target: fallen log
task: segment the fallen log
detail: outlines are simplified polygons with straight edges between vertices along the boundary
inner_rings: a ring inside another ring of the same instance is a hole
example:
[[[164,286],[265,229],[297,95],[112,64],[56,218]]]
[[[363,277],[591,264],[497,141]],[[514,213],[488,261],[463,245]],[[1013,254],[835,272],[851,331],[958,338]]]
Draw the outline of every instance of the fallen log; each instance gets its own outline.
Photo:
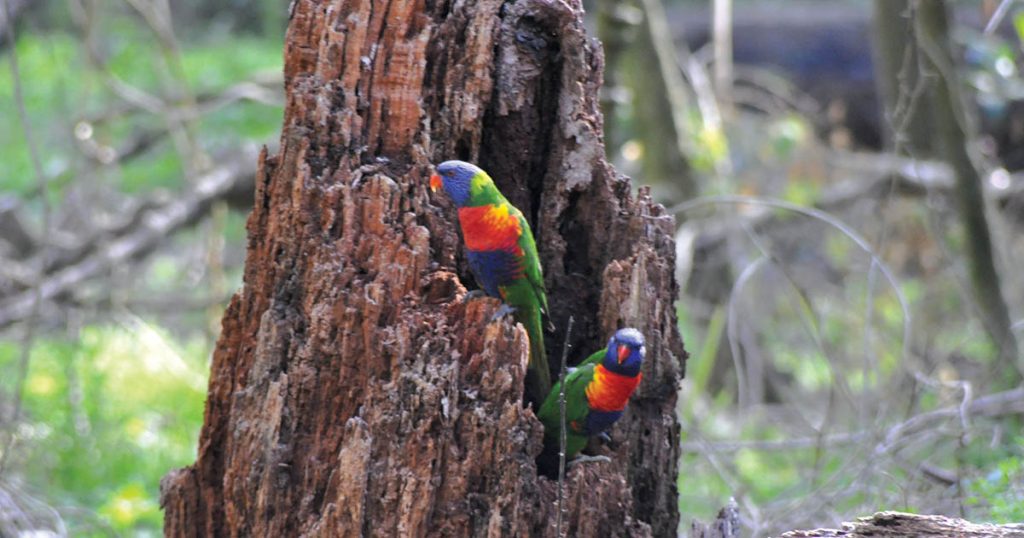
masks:
[[[869,538],[906,537],[910,536],[921,537],[1001,538],[1024,538],[1024,524],[1010,524],[1000,525],[985,523],[978,524],[961,519],[938,515],[922,515],[891,511],[883,511],[868,517],[859,518],[854,522],[844,522],[841,529],[823,529],[790,531],[782,534],[780,538]]]

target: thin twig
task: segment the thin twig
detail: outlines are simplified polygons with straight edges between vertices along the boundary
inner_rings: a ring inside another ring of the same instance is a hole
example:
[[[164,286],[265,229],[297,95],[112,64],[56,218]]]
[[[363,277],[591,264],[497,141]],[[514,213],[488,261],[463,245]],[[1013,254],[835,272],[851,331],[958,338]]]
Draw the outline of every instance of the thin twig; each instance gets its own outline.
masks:
[[[746,450],[772,452],[776,451],[787,452],[795,450],[816,448],[819,444],[830,446],[848,445],[854,443],[859,443],[871,437],[872,432],[863,431],[861,432],[838,433],[827,435],[818,435],[805,437],[775,440],[725,441],[718,442],[702,441],[691,441],[680,443],[681,451],[685,453],[692,453],[703,454],[709,451],[719,454],[736,452]]]
[[[995,11],[984,29],[984,35],[990,35],[995,31],[1009,10],[1010,6],[1014,3],[1014,0],[1002,0],[1002,1]]]
[[[198,116],[196,112],[196,99],[187,82],[186,71],[182,62],[180,48],[174,34],[173,25],[167,0],[126,0],[144,19],[152,32],[156,35],[164,66],[170,72],[164,73],[161,69],[166,89],[170,94],[179,96],[179,104],[164,103],[163,111],[168,133],[178,152],[184,167],[186,180],[193,178],[210,166],[210,160],[197,140],[197,125],[194,118]],[[178,109],[184,113],[179,115]]]
[[[973,398],[968,393],[961,385],[955,385],[966,392],[958,404],[920,413],[900,423],[890,427],[883,441],[875,449],[875,456],[891,451],[893,447],[898,446],[902,440],[916,432],[933,428],[934,423],[956,417],[960,423],[960,430],[967,431],[971,429],[970,421],[972,417],[999,417],[1011,414],[1024,414],[1024,389],[1020,388]],[[708,453],[721,454],[744,450],[767,451],[788,451],[813,448],[821,440],[826,446],[860,444],[877,433],[867,430],[832,434],[823,437],[819,435],[807,437],[776,440],[733,441],[713,442],[707,441],[685,442],[680,445],[683,453]]]
[[[575,319],[571,314],[568,319],[566,332],[561,360],[560,371],[559,410],[560,408],[559,462],[557,508],[558,512],[557,517],[556,531],[559,538],[563,538],[563,520],[565,516],[565,508],[563,500],[566,448],[567,443],[566,422],[565,385],[567,371],[566,362],[571,345],[571,333]]]
[[[894,102],[883,107],[884,120],[891,131],[892,150],[897,163],[905,155],[911,160],[899,167],[911,173],[905,174],[895,167],[882,177],[879,208],[883,208],[902,191],[902,174],[924,179],[922,183],[924,194],[930,197],[935,189],[926,179],[929,168],[937,170],[935,164],[928,164],[919,159],[916,153],[927,149],[920,126],[922,118],[919,106],[927,94],[929,78],[920,72],[919,56],[916,52],[913,18],[916,7],[907,2],[901,15],[909,37],[899,43],[903,46],[901,66],[895,74],[897,94]],[[865,380],[870,379],[870,373],[877,371],[878,363],[877,356],[872,349],[874,316],[878,266],[873,260],[868,270],[866,297],[864,305],[863,374]],[[892,234],[892,228],[889,224],[890,213],[880,210],[878,230],[874,244],[880,252],[886,249]],[[884,417],[887,413],[883,400],[879,400],[874,412],[876,422]],[[952,187],[952,171],[946,163],[940,163],[941,167],[948,177],[947,183]],[[870,404],[862,407],[860,417],[862,422],[866,422],[871,411]],[[886,17],[890,15],[876,2],[876,16]],[[885,40],[879,35],[879,43]],[[878,24],[879,30],[885,25]]]
[[[950,406],[919,414],[889,429],[883,441],[876,446],[874,454],[880,454],[892,450],[899,445],[901,440],[916,432],[933,427],[934,423],[953,418],[969,416],[995,417],[1010,414],[1024,414],[1024,387],[972,399],[965,407],[962,402],[954,406]]]
[[[790,211],[821,221],[831,226],[846,236],[871,258],[872,262],[876,264],[895,294],[903,315],[902,358],[910,357],[911,333],[911,317],[908,303],[894,275],[876,251],[859,233],[836,217],[824,211],[780,200],[761,197],[730,195],[702,197],[676,205],[668,209],[668,213],[684,213],[704,206],[724,204],[746,204]]]
[[[731,95],[733,54],[732,41],[733,20],[732,11],[732,0],[713,0],[713,28],[712,33],[714,57],[714,69],[715,89],[719,97],[720,106],[724,111],[727,117],[731,116],[732,106],[732,99]]]
[[[10,68],[13,81],[14,97],[19,119],[28,148],[33,169],[40,195],[40,202],[42,207],[43,237],[49,237],[50,213],[47,179],[42,166],[38,148],[35,144],[32,129],[25,106],[17,57],[16,42],[9,1],[3,0],[4,18],[10,53]],[[15,433],[22,409],[22,397],[31,354],[31,349],[35,335],[35,327],[42,299],[41,276],[31,290],[30,302],[20,349],[12,415],[5,425],[6,430],[6,439],[0,459],[0,477],[2,477],[15,441]]]
[[[740,346],[736,332],[739,324],[738,319],[739,310],[737,304],[747,283],[760,268],[768,261],[766,257],[762,256],[747,266],[738,277],[735,282],[729,298],[727,310],[727,338],[730,348],[730,354],[733,360],[737,378],[737,400],[739,409],[745,409],[749,407],[748,396],[749,392],[747,374],[747,369],[741,364],[743,355],[740,351]]]

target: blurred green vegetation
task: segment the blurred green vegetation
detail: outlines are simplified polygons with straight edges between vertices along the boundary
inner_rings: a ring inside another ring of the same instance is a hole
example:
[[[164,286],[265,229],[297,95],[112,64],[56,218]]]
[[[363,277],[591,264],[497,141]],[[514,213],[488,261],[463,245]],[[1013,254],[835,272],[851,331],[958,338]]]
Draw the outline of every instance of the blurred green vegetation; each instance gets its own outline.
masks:
[[[793,103],[809,97],[795,82],[772,78],[779,86],[760,88],[746,81],[730,116],[709,88],[690,87],[686,156],[702,197],[749,196],[750,203],[681,200],[671,178],[658,178],[653,191],[667,207],[686,207],[680,214],[684,291],[678,303],[680,329],[690,355],[679,403],[683,451],[678,482],[682,520],[711,521],[732,496],[737,500],[745,532],[771,536],[790,529],[830,526],[885,509],[964,516],[973,521],[1024,522],[1024,465],[1017,417],[1013,412],[958,418],[957,409],[1005,388],[996,351],[981,322],[964,272],[966,239],[949,202],[933,191],[926,196],[843,191],[885,177],[874,168],[892,155],[890,149],[851,144],[843,125],[825,125],[830,103],[777,106],[751,88]],[[1024,42],[957,29],[966,55],[963,83],[973,87],[979,111],[994,114],[1019,105]],[[636,161],[647,155],[632,111],[627,80],[625,97],[616,102],[613,126],[621,145],[609,145],[608,154],[639,183],[648,183]],[[1019,228],[1009,225],[1008,213],[990,213],[1008,301],[1020,309],[1019,281],[1012,269],[1020,264]],[[710,44],[688,52],[705,62],[680,62],[689,82],[709,79],[712,70]],[[843,226],[762,205],[755,198],[778,200],[821,211]],[[896,279],[893,287],[849,233],[861,236]],[[1024,10],[1009,17],[1022,36]],[[869,20],[870,3],[861,3],[865,19]]]
[[[138,266],[115,272],[116,285],[86,284],[80,292],[97,300],[62,331],[36,330],[24,386],[21,418],[4,478],[9,485],[56,510],[71,536],[161,536],[159,481],[170,470],[194,463],[203,413],[210,356],[226,297],[241,284],[241,259],[245,238],[245,212],[229,210],[177,234]],[[65,12],[67,4],[35,6],[18,19],[16,51],[25,108],[42,161],[53,222],[76,209],[69,200],[87,191],[106,199],[97,212],[119,207],[119,200],[171,195],[189,188],[189,166],[214,167],[219,157],[248,143],[271,143],[281,126],[281,102],[232,97],[231,89],[253,84],[279,95],[287,2],[258,1],[171,2],[177,40],[169,47],[128,2],[88,3],[90,28],[86,31],[80,19]],[[24,131],[20,127],[8,48],[0,51],[0,122],[10,128],[0,129],[0,195],[18,198],[31,229],[41,231],[42,205]],[[0,402],[7,404],[16,384],[22,330],[17,325],[0,336],[0,372]],[[158,99],[170,111],[197,105],[200,113],[173,127],[168,116],[128,103],[110,83],[115,79]],[[122,160],[119,151],[148,136],[155,141]],[[189,153],[169,133],[172,127],[183,129],[194,145]],[[113,148],[119,157],[109,162],[96,158],[95,149]],[[90,57],[85,34],[90,35],[99,61]]]
[[[947,508],[963,500],[970,518],[1011,522],[1024,520],[1024,440],[996,439],[997,421],[974,422],[981,432],[958,445],[959,432],[944,422],[932,438],[912,439],[899,455],[910,464],[885,464],[873,454],[889,427],[914,415],[958,404],[963,397],[952,381],[969,379],[978,396],[993,383],[985,374],[995,354],[963,293],[958,262],[941,257],[962,250],[964,239],[956,229],[934,228],[936,208],[918,200],[836,215],[874,243],[897,275],[898,289],[890,288],[848,236],[820,222],[776,211],[797,235],[789,244],[743,229],[729,269],[741,272],[761,257],[770,261],[750,277],[744,293],[715,303],[685,294],[679,303],[680,328],[691,355],[679,411],[683,426],[679,488],[682,517],[708,520],[734,495],[743,514],[772,530],[803,513],[802,499],[826,498],[831,513],[852,517],[884,509],[913,510]],[[73,536],[160,535],[159,480],[168,470],[193,463],[202,417],[209,357],[225,295],[240,286],[245,215],[231,211],[178,234],[127,276],[119,272],[106,309],[63,332],[40,331],[31,347],[23,413],[9,469],[22,488],[57,509]],[[136,13],[119,2],[100,3],[93,31],[106,73],[89,59],[80,29],[59,10],[35,12],[19,25],[17,52],[26,107],[50,184],[49,201],[58,206],[82,184],[123,197],[184,190],[187,157],[167,135],[131,160],[99,163],[85,152],[75,129],[88,128],[87,140],[115,149],[146,133],[169,129],[167,119],[129,106],[109,88],[111,76],[173,104],[208,98],[253,78],[280,72],[286,3],[188,0],[174,3],[178,48],[168,52]],[[687,111],[687,156],[704,194],[764,195],[804,206],[814,206],[833,179],[822,161],[829,150],[818,138],[819,120],[794,110],[754,114],[742,112],[726,121],[711,121],[697,109]],[[247,141],[268,143],[280,127],[281,107],[244,99],[207,110],[184,128],[210,158]],[[0,75],[0,122],[13,128],[0,130],[0,192],[20,197],[36,222],[41,214],[27,143],[14,106],[12,75],[4,60]],[[730,356],[730,314],[744,345],[754,343],[785,393],[771,395],[770,403],[740,410],[736,368],[750,366]],[[645,155],[629,103],[616,108],[619,145],[608,152],[627,173]],[[956,471],[963,487],[925,485],[914,465],[921,462]],[[16,371],[19,332],[8,330],[0,346],[0,372]],[[994,60],[976,69],[975,78],[994,72],[1000,57],[1019,64],[1020,45],[994,47]],[[734,223],[750,215],[750,206],[716,207],[716,215]],[[827,435],[866,432],[858,441],[827,443]],[[4,403],[14,390],[15,377],[0,377]],[[185,306],[156,307],[167,297],[183,300]],[[908,321],[913,341],[902,342]],[[1024,15],[1012,19],[1020,32]],[[899,296],[912,314],[907,321]],[[686,200],[662,198],[670,206]]]
[[[989,450],[980,454],[979,467],[988,469],[987,473],[972,480],[968,486],[969,495],[967,502],[980,512],[990,514],[992,520],[998,523],[1019,523],[1024,521],[1024,437],[1019,437],[1004,458],[993,461]]]
[[[965,378],[975,398],[993,392],[988,372],[996,354],[978,320],[962,317],[971,307],[956,279],[949,274],[901,275],[899,291],[909,310],[912,342],[905,351],[903,341],[905,314],[896,293],[879,280],[868,297],[868,265],[846,237],[833,231],[819,242],[820,230],[801,239],[808,244],[821,244],[824,259],[848,270],[844,287],[833,291],[803,280],[790,282],[769,264],[750,278],[743,289],[733,289],[740,335],[747,326],[756,334],[738,337],[742,346],[749,346],[753,337],[783,392],[770,394],[767,401],[749,408],[739,408],[737,370],[750,371],[749,354],[733,363],[726,334],[729,305],[718,305],[705,320],[694,319],[699,303],[685,296],[679,303],[680,330],[691,354],[679,406],[684,450],[680,462],[680,509],[685,518],[710,521],[732,496],[738,498],[741,514],[755,513],[763,527],[755,528],[755,535],[778,531],[809,515],[801,505],[808,499],[820,499],[845,520],[883,510],[960,515],[956,507],[962,504],[967,519],[1008,523],[1024,521],[1024,442],[1000,438],[1020,427],[1013,418],[972,418],[965,446],[958,446],[959,429],[954,415],[883,448],[892,428],[913,416],[960,405],[965,397],[959,385]],[[929,485],[917,465],[943,469],[962,479],[962,487]],[[804,275],[830,265],[819,259],[787,260],[783,263],[792,275]],[[810,303],[803,302],[797,284],[813,290]],[[930,350],[940,358],[922,358],[922,349]],[[930,386],[925,372],[936,381]]]
[[[83,327],[76,335],[40,338],[32,348],[23,397],[24,424],[20,428],[18,455],[13,456],[21,479],[28,483],[63,513],[71,535],[83,536],[82,530],[95,526],[94,516],[119,533],[159,535],[162,519],[157,499],[159,479],[169,470],[194,461],[205,396],[209,346],[204,338],[176,339],[165,330],[137,318],[127,318],[116,324]],[[20,346],[8,343],[0,345],[0,370],[14,371]],[[3,389],[7,394],[13,391],[14,378],[4,377]]]
[[[93,138],[102,144],[114,145],[143,130],[162,128],[160,118],[120,110],[118,99],[103,84],[104,75],[91,67],[78,37],[70,32],[53,30],[41,35],[22,33],[18,38],[17,51],[26,111],[32,123],[37,143],[45,141],[42,168],[52,177],[54,199],[60,199],[62,187],[75,179],[81,159],[73,133],[76,122],[97,119],[89,123]],[[180,61],[186,81],[175,80],[175,84],[185,84],[192,95],[211,95],[252,77],[281,71],[283,45],[279,37],[219,36],[202,42],[182,44]],[[110,74],[142,90],[156,94],[161,93],[163,73],[158,69],[161,50],[133,18],[112,16],[109,31],[107,67]],[[280,129],[281,108],[242,101],[198,117],[198,140],[209,152],[250,140],[263,144]],[[100,174],[123,193],[136,193],[153,189],[180,187],[182,180],[182,163],[167,139],[155,149],[127,163],[100,170]],[[25,195],[36,186],[26,139],[21,129],[0,129],[0,177],[3,181],[3,191]],[[0,101],[8,104],[0,108],[0,123],[19,126],[11,70],[0,68]]]

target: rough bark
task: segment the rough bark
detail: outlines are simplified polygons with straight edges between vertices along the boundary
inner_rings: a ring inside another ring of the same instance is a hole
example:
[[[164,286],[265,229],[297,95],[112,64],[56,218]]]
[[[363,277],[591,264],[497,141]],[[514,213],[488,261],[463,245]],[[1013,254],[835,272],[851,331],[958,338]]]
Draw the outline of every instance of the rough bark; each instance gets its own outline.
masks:
[[[1019,524],[1001,525],[972,523],[965,520],[935,515],[921,515],[889,511],[877,513],[870,517],[860,518],[855,522],[844,522],[841,529],[820,529],[804,531],[793,531],[782,534],[782,538],[879,538],[916,536],[924,538],[933,537],[992,538],[1024,538],[1024,525]]]
[[[607,446],[596,447],[615,461],[573,467],[567,478],[568,533],[572,536],[673,536],[678,522],[676,487],[679,429],[675,414],[676,392],[685,356],[674,316],[673,221],[644,191],[631,198],[629,184],[604,161],[597,96],[602,65],[598,46],[585,36],[578,3],[537,0],[440,3],[411,0],[295,1],[285,51],[286,108],[280,151],[260,158],[243,288],[230,302],[213,360],[206,413],[196,464],[170,473],[162,483],[166,535],[175,536],[554,536],[556,483],[537,475],[534,459],[541,449],[542,426],[521,402],[528,346],[525,331],[508,318],[490,321],[498,303],[493,298],[464,301],[466,274],[451,206],[427,193],[430,163],[455,157],[479,163],[532,222],[544,266],[554,329],[547,334],[549,356],[558,357],[568,313],[576,316],[571,363],[602,345],[617,326],[637,326],[649,339],[643,382]]]

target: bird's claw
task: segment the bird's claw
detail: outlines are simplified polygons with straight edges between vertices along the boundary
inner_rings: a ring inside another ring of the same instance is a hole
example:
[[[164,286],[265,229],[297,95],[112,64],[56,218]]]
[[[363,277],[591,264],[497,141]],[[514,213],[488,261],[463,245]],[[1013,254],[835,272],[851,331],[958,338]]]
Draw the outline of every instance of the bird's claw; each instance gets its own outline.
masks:
[[[609,463],[612,461],[609,457],[601,455],[593,456],[588,456],[582,455],[575,458],[567,463],[567,467],[570,468],[576,465],[584,463],[588,463],[603,462]]]
[[[612,440],[610,436],[607,432],[602,432],[597,435],[597,437],[606,443],[611,443]]]
[[[492,322],[497,321],[508,315],[513,314],[516,310],[515,308],[506,304],[502,304],[496,312],[492,315],[491,320]]]

